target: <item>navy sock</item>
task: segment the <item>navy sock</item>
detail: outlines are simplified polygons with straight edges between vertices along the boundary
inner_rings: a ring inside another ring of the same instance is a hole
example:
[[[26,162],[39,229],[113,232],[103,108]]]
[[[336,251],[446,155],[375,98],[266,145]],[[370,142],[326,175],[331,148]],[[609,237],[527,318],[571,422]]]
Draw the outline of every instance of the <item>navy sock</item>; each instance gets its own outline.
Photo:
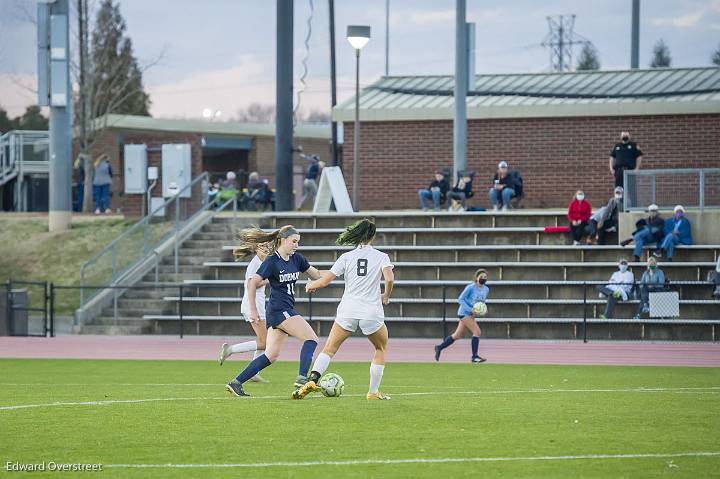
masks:
[[[306,340],[303,344],[301,349],[300,356],[300,361],[299,374],[306,377],[310,368],[312,361],[314,352],[317,346],[317,342],[313,340]]]
[[[253,377],[257,374],[263,369],[272,364],[265,354],[263,354],[252,360],[242,372],[236,378],[239,383],[244,383]]]
[[[443,350],[442,349],[446,348],[454,343],[455,341],[452,336],[447,336],[444,340],[439,346],[438,344],[439,349]]]
[[[480,337],[473,336],[471,339],[472,357],[474,357],[478,356],[479,338]]]

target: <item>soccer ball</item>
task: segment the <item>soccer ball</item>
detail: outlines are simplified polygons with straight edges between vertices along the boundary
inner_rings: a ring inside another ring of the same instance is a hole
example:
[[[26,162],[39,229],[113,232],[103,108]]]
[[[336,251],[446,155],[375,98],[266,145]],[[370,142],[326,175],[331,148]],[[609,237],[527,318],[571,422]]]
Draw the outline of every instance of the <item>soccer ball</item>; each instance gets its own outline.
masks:
[[[345,385],[344,381],[341,376],[335,373],[328,373],[323,376],[320,380],[318,384],[323,395],[327,397],[339,397],[342,393],[344,389]]]
[[[487,312],[487,305],[483,302],[478,302],[473,305],[473,312],[476,317],[485,316]]]

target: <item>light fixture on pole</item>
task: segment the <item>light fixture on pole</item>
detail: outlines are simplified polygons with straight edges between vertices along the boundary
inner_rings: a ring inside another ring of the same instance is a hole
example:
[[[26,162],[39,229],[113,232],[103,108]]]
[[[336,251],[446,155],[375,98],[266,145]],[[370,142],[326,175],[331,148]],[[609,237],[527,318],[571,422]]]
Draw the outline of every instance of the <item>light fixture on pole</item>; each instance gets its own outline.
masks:
[[[353,191],[352,198],[354,209],[360,211],[359,196],[359,178],[360,174],[359,153],[360,131],[359,108],[359,71],[360,51],[368,42],[370,38],[370,26],[363,26],[351,25],[347,27],[347,39],[351,46],[355,49],[356,57],[356,80],[355,103],[354,142],[353,173]]]

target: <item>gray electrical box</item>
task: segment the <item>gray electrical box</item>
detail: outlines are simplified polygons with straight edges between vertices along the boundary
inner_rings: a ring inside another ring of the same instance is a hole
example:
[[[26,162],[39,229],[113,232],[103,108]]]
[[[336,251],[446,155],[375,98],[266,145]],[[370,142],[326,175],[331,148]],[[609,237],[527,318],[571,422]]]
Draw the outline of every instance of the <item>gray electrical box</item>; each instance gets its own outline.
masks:
[[[191,198],[191,188],[184,189],[191,181],[191,159],[192,153],[190,144],[162,144],[162,196],[166,198],[174,195],[170,190],[170,185],[176,185],[181,192],[179,196],[182,198]]]
[[[124,147],[124,194],[145,194],[147,189],[147,148],[145,144],[126,144]]]

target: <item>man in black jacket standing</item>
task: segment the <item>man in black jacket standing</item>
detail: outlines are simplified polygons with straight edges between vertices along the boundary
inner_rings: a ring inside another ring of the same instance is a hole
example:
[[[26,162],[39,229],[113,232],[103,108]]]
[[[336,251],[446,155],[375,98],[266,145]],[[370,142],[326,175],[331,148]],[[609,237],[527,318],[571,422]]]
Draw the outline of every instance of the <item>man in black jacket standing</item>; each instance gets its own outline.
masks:
[[[609,161],[609,168],[611,173],[615,179],[615,187],[621,186],[625,189],[623,172],[626,170],[631,170],[640,169],[643,157],[643,153],[639,148],[636,142],[630,140],[630,132],[624,131],[621,134],[621,142],[615,144],[610,154]]]

